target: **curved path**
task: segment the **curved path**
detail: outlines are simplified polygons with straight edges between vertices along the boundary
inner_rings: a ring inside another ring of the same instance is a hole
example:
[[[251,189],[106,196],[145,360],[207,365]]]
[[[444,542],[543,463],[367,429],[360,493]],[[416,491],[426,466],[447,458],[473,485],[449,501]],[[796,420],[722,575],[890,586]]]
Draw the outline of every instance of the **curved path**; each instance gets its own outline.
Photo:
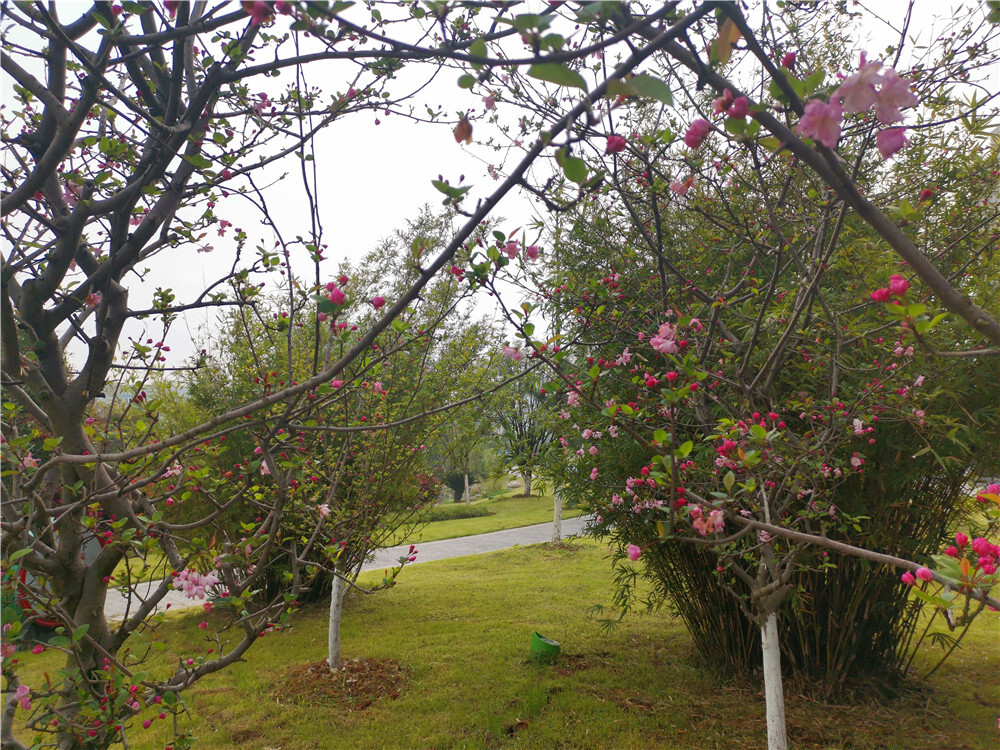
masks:
[[[551,541],[553,523],[540,524],[463,537],[417,544],[417,558],[413,564],[478,554],[510,548],[516,546],[535,544]],[[378,550],[371,561],[362,566],[363,571],[390,567],[398,563],[398,558],[408,553],[409,545],[400,546]],[[125,598],[116,590],[109,590],[106,601],[105,612],[109,620],[121,620],[126,612],[127,603]],[[202,600],[188,598],[180,591],[170,590],[160,604],[170,609],[182,609],[202,606]],[[562,535],[566,537],[582,535],[589,516],[580,516],[562,521]],[[161,580],[139,584],[137,594],[141,597],[160,585]],[[135,609],[138,602],[133,600],[131,610]]]

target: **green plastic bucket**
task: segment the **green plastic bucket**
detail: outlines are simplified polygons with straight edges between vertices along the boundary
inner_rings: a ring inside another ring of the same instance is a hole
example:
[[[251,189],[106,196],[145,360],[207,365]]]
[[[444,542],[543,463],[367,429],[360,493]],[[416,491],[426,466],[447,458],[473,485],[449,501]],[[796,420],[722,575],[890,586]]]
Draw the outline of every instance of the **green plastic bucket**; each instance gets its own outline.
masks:
[[[545,637],[533,631],[530,649],[530,655],[531,659],[540,663],[549,663],[556,659],[560,652],[560,643]]]

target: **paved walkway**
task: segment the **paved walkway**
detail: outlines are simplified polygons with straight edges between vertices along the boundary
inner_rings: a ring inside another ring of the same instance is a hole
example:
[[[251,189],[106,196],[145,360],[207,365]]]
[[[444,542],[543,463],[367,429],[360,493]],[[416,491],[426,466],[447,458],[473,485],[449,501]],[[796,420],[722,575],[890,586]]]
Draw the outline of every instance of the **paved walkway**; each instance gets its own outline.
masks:
[[[552,537],[552,522],[464,537],[417,544],[417,558],[413,564],[496,551],[522,545],[536,544],[550,541]],[[408,553],[409,544],[377,551],[372,561],[364,565],[362,570],[372,570],[391,567],[397,563],[400,556]],[[127,601],[118,591],[109,590],[104,611],[110,620],[121,620],[126,612]],[[189,599],[181,592],[170,589],[160,604],[174,610],[202,606],[202,600]],[[590,517],[580,516],[562,521],[562,535],[566,537],[582,535],[586,523]],[[152,581],[138,585],[138,595],[143,597],[160,585],[162,581]],[[131,611],[135,611],[140,603],[137,599],[132,602]]]
[[[553,523],[540,524],[469,536],[417,544],[417,558],[413,564],[496,551],[516,546],[534,544],[551,541]],[[362,566],[362,571],[390,567],[398,563],[398,558],[408,552],[409,544],[376,551],[373,561]],[[579,516],[562,520],[562,536],[581,536],[588,517]]]

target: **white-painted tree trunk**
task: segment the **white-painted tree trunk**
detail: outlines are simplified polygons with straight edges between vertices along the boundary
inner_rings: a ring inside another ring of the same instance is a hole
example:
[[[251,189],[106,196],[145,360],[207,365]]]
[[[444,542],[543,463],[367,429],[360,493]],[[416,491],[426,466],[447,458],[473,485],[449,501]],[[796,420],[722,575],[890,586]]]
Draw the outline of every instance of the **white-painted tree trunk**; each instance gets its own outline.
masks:
[[[525,496],[531,496],[531,480],[532,478],[530,474],[522,474],[523,484],[523,490]]]
[[[561,542],[562,508],[562,500],[560,491],[557,487],[554,492],[554,505],[553,526],[552,543],[557,543]]]
[[[773,612],[768,615],[764,625],[761,629],[763,658],[763,669],[765,693],[768,750],[787,750],[786,728],[777,619],[777,613]]]
[[[469,505],[471,501],[470,491],[469,477],[467,471],[464,474],[464,500],[466,505]]]
[[[331,593],[328,628],[328,657],[327,661],[331,671],[337,670],[342,666],[341,645],[340,641],[343,597],[344,593],[344,583],[341,575],[335,575],[331,587]],[[338,569],[338,573],[342,572]]]

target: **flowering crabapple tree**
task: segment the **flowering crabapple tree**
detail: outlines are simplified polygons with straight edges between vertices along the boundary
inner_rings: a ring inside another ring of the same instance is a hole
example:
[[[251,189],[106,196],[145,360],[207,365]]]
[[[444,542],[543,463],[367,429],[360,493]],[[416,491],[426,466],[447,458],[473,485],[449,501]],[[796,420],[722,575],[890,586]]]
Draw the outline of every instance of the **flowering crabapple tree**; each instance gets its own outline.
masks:
[[[107,747],[182,710],[180,695],[197,681],[240,660],[260,635],[285,616],[305,582],[306,566],[281,542],[284,516],[312,502],[318,488],[298,448],[313,405],[335,403],[348,366],[363,368],[384,356],[373,346],[389,331],[420,338],[394,325],[439,273],[475,285],[494,263],[476,255],[484,223],[505,194],[534,180],[529,170],[571,126],[592,116],[608,89],[710,12],[705,6],[683,15],[673,3],[611,23],[618,8],[553,6],[536,15],[514,6],[268,2],[225,3],[168,1],[74,6],[5,3],[1,66],[14,94],[3,114],[2,380],[5,389],[1,534],[5,567],[15,562],[31,576],[5,585],[63,631],[50,647],[66,653],[65,667],[42,684],[22,684],[13,648],[26,631],[11,622],[3,641],[3,745],[21,748],[20,726],[58,747]],[[324,230],[315,142],[326,127],[345,118],[396,116],[445,123],[464,144],[483,118],[474,108],[504,101],[506,80],[522,67],[532,82],[581,83],[571,64],[616,45],[622,56],[609,78],[546,106],[564,113],[541,132],[526,133],[527,150],[490,191],[440,178],[432,183],[463,216],[441,248],[413,248],[412,275],[399,294],[354,298],[324,264],[331,252]],[[309,258],[295,277],[319,306],[269,323],[322,337],[352,305],[370,305],[372,313],[344,344],[316,354],[304,376],[279,370],[245,400],[179,432],[166,431],[168,404],[147,387],[163,369],[188,366],[173,360],[167,340],[195,310],[253,309],[271,280],[290,279],[295,257]],[[156,623],[156,607],[172,587],[212,607],[205,648],[198,645],[167,674],[148,671],[133,636]],[[430,107],[426,116],[408,101],[443,68],[461,69],[458,93],[476,103],[454,114]],[[285,159],[295,165],[306,219],[290,230],[264,187]],[[198,288],[175,289],[158,282],[157,263],[192,264],[199,256],[228,259],[216,276]],[[156,552],[176,573],[146,591],[138,589],[130,569]],[[251,529],[220,533],[215,520],[258,503]],[[112,587],[124,594],[128,608],[121,622],[109,623],[103,608]],[[219,458],[230,439],[262,452]],[[276,590],[268,586],[275,564],[293,572]],[[207,510],[196,518],[179,516],[189,503]],[[656,92],[665,84],[642,78]]]
[[[345,583],[358,590],[354,580],[372,550],[394,545],[403,528],[411,528],[436,498],[439,482],[431,476],[427,450],[458,407],[480,400],[505,384],[487,383],[483,357],[491,337],[488,327],[471,319],[469,309],[459,309],[469,292],[449,274],[435,279],[412,306],[372,345],[372,354],[351,363],[331,383],[332,393],[312,399],[302,412],[309,419],[289,418],[300,462],[294,459],[287,441],[253,433],[256,445],[242,446],[229,441],[219,455],[220,468],[249,453],[266,458],[259,468],[263,478],[245,518],[238,511],[227,516],[228,526],[239,525],[243,538],[261,519],[252,517],[274,500],[267,495],[281,482],[315,487],[285,510],[279,542],[287,547],[287,565],[272,565],[271,578],[295,580],[301,577],[297,568],[305,568],[313,583],[301,599],[315,600],[330,590],[331,601],[328,652],[331,670],[341,667],[340,626]],[[384,295],[395,296],[411,283],[414,271],[406,268],[398,244],[408,253],[415,240],[440,245],[447,222],[426,214],[365,258],[357,268],[342,264],[336,287],[344,296],[341,309],[323,314],[309,295],[295,295],[296,279],[288,279],[291,295],[275,300],[275,312],[267,314],[264,305],[229,313],[225,329],[210,347],[209,365],[189,374],[188,391],[207,417],[213,408],[232,406],[252,398],[256,389],[269,390],[309,375],[312,361],[338,355],[369,327]],[[285,319],[307,320],[310,312],[329,325],[317,342],[306,324],[283,325]],[[396,570],[387,573],[379,588],[394,584]],[[368,304],[348,306],[350,298],[368,299]],[[414,560],[413,547],[400,563]],[[327,289],[326,301],[340,296]],[[220,393],[231,403],[220,404]]]
[[[543,254],[565,259],[537,276],[538,300],[523,307],[561,320],[559,338],[544,338],[539,317],[510,316],[520,333],[523,357],[543,359],[557,376],[544,389],[568,394],[561,437],[568,490],[598,512],[598,531],[618,541],[620,560],[645,558],[647,571],[686,620],[709,660],[735,621],[711,611],[720,600],[704,592],[708,583],[730,596],[739,618],[754,625],[763,659],[769,748],[785,748],[779,613],[799,642],[784,650],[803,666],[819,659],[842,680],[846,665],[860,663],[857,653],[829,647],[818,619],[866,621],[871,608],[890,612],[875,649],[882,664],[916,620],[907,585],[919,580],[933,588],[912,593],[941,611],[950,626],[963,626],[987,606],[996,607],[996,507],[975,514],[992,525],[972,544],[963,534],[942,557],[932,556],[961,515],[969,483],[996,465],[997,329],[991,286],[995,283],[997,154],[983,136],[992,111],[980,101],[940,96],[941,79],[970,80],[982,60],[996,61],[996,29],[974,10],[957,38],[939,38],[934,55],[898,73],[907,28],[898,31],[887,57],[838,57],[848,37],[815,44],[837,24],[819,8],[754,8],[753,21],[728,3],[651,58],[656,79],[677,82],[672,98],[652,97],[640,77],[613,85],[601,110],[557,143],[559,169],[541,200],[571,216],[572,232],[552,232]],[[874,603],[851,583],[853,557],[889,584]],[[544,122],[547,115],[524,101],[525,119]],[[821,591],[832,576],[838,580],[832,606]],[[912,137],[903,132],[906,118],[916,120]],[[600,62],[577,73],[601,75]],[[995,492],[977,495],[991,507]]]

